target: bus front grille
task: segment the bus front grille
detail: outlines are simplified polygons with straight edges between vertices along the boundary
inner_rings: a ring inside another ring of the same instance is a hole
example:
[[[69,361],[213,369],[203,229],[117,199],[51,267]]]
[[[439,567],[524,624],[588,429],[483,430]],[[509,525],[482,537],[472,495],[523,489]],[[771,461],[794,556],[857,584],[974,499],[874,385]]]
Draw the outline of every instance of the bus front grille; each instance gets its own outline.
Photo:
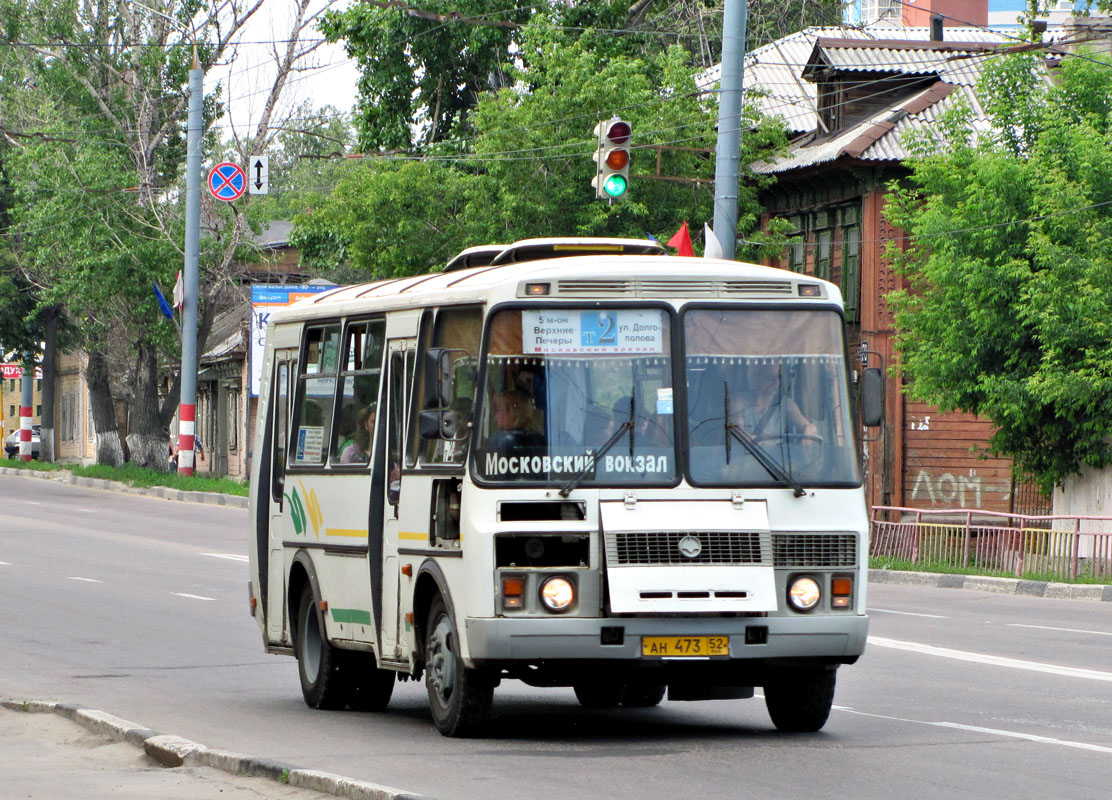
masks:
[[[852,533],[790,533],[778,532],[772,534],[773,561],[776,567],[818,568],[823,567],[855,567],[857,560],[857,536]]]
[[[606,534],[605,539],[608,564],[616,566],[751,565],[771,565],[771,549],[766,534],[750,531],[701,531],[695,532],[651,531],[647,532],[618,532]]]

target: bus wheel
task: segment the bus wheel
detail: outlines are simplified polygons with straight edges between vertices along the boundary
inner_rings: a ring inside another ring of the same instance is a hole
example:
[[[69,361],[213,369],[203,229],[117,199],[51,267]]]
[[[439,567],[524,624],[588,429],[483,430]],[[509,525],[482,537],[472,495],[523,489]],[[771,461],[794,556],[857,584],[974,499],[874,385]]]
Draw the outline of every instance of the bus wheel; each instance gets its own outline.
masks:
[[[426,685],[430,709],[435,725],[443,735],[455,737],[468,737],[481,733],[488,719],[492,705],[494,684],[480,670],[465,668],[459,655],[458,637],[454,623],[441,597],[437,595],[432,602],[426,630],[425,661]]]
[[[303,696],[308,706],[315,709],[339,709],[347,705],[341,673],[342,654],[328,643],[321,626],[316,598],[310,585],[306,584],[302,592],[298,608],[295,647]]]
[[[778,679],[765,685],[764,690],[766,706],[776,729],[787,732],[812,732],[820,730],[826,722],[832,707],[836,678],[836,669],[818,668],[785,670]]]
[[[626,688],[625,684],[609,682],[575,683],[573,689],[580,704],[587,708],[612,708],[618,706],[622,702]]]
[[[349,654],[346,666],[348,671],[348,704],[353,710],[375,712],[384,710],[390,702],[396,681],[395,674],[392,670],[379,669],[375,657],[368,654]]]
[[[663,699],[667,689],[666,684],[655,682],[631,682],[626,687],[621,696],[621,702],[623,706],[644,708],[658,706]]]

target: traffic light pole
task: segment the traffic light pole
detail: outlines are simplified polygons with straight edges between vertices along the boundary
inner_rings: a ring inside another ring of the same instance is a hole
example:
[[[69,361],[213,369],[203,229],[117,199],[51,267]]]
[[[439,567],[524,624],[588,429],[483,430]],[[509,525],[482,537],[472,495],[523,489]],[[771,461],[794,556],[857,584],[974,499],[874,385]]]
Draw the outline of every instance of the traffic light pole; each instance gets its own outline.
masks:
[[[714,232],[722,248],[723,258],[734,259],[736,250],[737,207],[740,166],[740,147],[743,71],[745,51],[747,0],[725,0],[724,11],[723,46],[719,87],[719,111],[717,131],[714,213]]]

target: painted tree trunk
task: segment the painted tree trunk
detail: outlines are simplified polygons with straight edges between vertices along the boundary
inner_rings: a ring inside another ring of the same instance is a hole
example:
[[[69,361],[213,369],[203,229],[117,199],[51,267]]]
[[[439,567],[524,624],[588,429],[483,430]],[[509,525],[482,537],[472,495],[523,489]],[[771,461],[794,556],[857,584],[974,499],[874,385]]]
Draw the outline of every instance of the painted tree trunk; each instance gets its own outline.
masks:
[[[153,344],[147,343],[139,346],[135,366],[135,389],[130,409],[129,428],[127,439],[130,460],[134,465],[169,472],[171,467],[168,458],[168,436],[160,418],[157,387],[158,373],[157,347]]]
[[[114,405],[109,384],[108,361],[101,351],[90,351],[86,376],[86,384],[89,392],[95,435],[96,463],[111,466],[121,466],[126,462],[123,447],[116,422]]]

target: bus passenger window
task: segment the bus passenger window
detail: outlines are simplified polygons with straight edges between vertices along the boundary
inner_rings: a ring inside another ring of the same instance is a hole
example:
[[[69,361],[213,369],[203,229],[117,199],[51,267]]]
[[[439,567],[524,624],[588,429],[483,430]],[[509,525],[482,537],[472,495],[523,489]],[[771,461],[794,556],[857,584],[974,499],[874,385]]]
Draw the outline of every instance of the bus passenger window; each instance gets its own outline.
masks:
[[[377,413],[377,405],[384,339],[384,326],[381,320],[349,323],[345,337],[343,367],[340,380],[337,417],[333,433],[331,457],[331,464],[367,464],[370,459],[371,432]]]
[[[296,423],[291,440],[290,462],[294,465],[318,465],[324,462],[326,440],[330,428],[336,383],[335,373],[338,364],[340,333],[339,324],[309,328],[306,333],[305,356],[303,363],[303,371],[298,377],[296,404]]]

